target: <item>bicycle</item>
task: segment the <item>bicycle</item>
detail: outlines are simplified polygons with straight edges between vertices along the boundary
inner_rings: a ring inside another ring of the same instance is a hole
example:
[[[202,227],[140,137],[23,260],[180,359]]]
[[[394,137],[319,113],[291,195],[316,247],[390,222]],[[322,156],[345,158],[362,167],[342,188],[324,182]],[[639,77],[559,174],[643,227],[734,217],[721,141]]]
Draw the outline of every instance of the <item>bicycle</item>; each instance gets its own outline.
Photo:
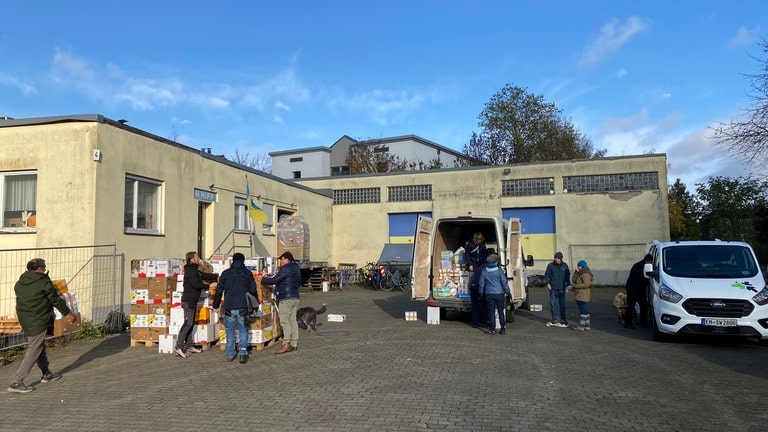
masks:
[[[392,265],[380,265],[380,270],[383,272],[381,280],[379,282],[379,288],[384,291],[390,292],[397,286],[401,291],[405,292],[410,289],[410,275],[406,272],[402,271],[395,267],[394,270]]]

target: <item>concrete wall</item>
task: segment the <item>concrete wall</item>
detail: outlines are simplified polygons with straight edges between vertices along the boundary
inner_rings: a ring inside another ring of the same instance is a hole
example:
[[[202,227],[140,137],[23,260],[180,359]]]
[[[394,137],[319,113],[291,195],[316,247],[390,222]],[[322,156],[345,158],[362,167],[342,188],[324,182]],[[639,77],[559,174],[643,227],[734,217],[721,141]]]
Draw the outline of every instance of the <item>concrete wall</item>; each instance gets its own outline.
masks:
[[[281,153],[272,155],[272,174],[283,179],[294,179],[294,171],[301,171],[301,178],[310,177],[322,177],[330,175],[331,161],[330,163],[331,154],[330,149],[324,148],[320,149],[315,148],[302,151]],[[294,158],[302,158],[302,160],[297,162],[290,162]]]
[[[656,238],[669,239],[667,191],[666,155],[655,155],[515,165],[495,167],[473,167],[374,175],[335,177],[320,179],[303,179],[298,183],[314,188],[325,188],[335,190],[377,187],[381,188],[381,202],[366,204],[333,204],[333,258],[335,263],[344,262],[355,263],[359,266],[377,259],[383,246],[388,240],[388,213],[432,212],[433,217],[470,214],[501,216],[504,208],[554,207],[556,219],[556,248],[567,253],[571,245],[608,245],[645,244]],[[659,189],[596,193],[565,193],[563,187],[563,176],[625,173],[654,172],[658,173]],[[501,182],[507,179],[521,179],[551,177],[554,185],[554,193],[547,195],[501,197]],[[387,202],[387,186],[432,185],[432,201]],[[533,271],[542,270],[551,257],[537,256]],[[614,265],[621,269],[626,263],[622,262]],[[565,258],[578,260],[584,257]]]

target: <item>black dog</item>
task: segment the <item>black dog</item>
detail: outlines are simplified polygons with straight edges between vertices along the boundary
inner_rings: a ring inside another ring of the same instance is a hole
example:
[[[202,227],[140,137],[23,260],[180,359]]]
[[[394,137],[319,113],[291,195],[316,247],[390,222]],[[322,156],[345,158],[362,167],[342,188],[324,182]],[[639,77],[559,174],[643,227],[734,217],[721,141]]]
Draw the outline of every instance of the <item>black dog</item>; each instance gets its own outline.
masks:
[[[316,331],[316,327],[320,324],[317,323],[317,315],[325,313],[326,309],[326,305],[324,303],[321,308],[317,310],[309,306],[300,308],[297,312],[297,322],[309,331]]]

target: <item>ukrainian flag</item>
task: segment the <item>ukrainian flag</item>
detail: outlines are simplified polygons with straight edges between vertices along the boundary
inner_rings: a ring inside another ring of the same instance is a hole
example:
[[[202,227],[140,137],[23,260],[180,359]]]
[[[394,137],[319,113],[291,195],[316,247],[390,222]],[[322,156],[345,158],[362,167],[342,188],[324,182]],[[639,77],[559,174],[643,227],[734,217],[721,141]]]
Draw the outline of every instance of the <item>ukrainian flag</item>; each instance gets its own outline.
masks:
[[[268,222],[268,217],[266,213],[259,207],[251,197],[249,185],[246,180],[246,198],[248,209],[248,213],[252,220],[262,223],[262,224]]]

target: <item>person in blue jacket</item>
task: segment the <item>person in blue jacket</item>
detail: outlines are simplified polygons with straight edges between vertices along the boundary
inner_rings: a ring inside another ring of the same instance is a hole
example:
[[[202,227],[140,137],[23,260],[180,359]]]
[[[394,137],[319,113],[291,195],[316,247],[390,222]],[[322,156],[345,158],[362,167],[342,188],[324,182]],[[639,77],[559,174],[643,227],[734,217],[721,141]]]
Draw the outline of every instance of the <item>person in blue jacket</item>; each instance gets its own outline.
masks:
[[[239,363],[246,363],[248,358],[249,335],[247,318],[248,312],[248,306],[246,294],[257,296],[256,284],[252,272],[245,267],[245,256],[241,253],[235,253],[230,268],[222,272],[216,291],[212,307],[217,310],[220,306],[223,295],[223,314],[226,336],[226,355],[229,362],[233,361],[237,355],[235,348],[235,330],[238,330]]]
[[[567,327],[565,296],[566,289],[570,284],[570,270],[567,264],[563,260],[563,253],[558,251],[554,256],[554,260],[547,265],[544,276],[550,295],[550,309],[552,320],[546,324],[549,327]],[[558,305],[559,307],[559,322],[558,319]]]
[[[487,263],[483,268],[479,280],[479,290],[480,294],[486,301],[486,308],[489,318],[489,334],[496,334],[496,324],[494,314],[494,310],[498,313],[500,325],[499,335],[505,335],[505,298],[510,295],[510,291],[506,275],[503,269],[498,266],[499,256],[496,254],[490,254],[487,258]]]

